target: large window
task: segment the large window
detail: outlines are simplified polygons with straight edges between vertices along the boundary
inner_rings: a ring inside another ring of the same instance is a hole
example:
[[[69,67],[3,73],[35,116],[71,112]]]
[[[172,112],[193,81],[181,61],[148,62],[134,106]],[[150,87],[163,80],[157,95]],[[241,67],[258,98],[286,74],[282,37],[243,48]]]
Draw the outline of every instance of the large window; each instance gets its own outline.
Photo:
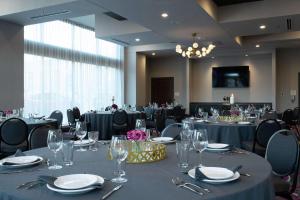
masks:
[[[54,21],[41,24],[26,26],[24,31],[25,37],[24,80],[24,113],[37,113],[48,116],[53,110],[61,110],[64,114],[66,109],[78,106],[84,112],[90,110],[99,110],[111,104],[113,95],[117,104],[121,104],[123,97],[123,47],[116,44],[95,38],[95,34],[93,31],[61,21]],[[66,122],[66,115],[64,115],[64,122]]]

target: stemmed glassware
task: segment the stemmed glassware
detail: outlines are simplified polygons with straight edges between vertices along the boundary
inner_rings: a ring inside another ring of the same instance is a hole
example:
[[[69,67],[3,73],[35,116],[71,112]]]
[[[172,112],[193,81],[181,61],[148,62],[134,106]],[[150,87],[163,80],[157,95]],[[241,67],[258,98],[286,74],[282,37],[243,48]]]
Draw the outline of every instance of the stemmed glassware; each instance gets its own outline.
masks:
[[[146,130],[146,123],[144,119],[137,119],[136,122],[135,129],[137,130],[141,130],[145,132]]]
[[[208,140],[207,133],[206,129],[197,129],[193,131],[195,132],[194,133],[192,137],[192,142],[193,146],[196,151],[199,151],[199,166],[204,166],[201,163],[201,153],[207,148],[208,144]]]
[[[117,173],[118,177],[112,179],[112,182],[118,183],[122,183],[127,182],[127,179],[123,177],[125,175],[125,171],[123,170],[122,169],[121,163],[127,158],[128,154],[128,144],[125,135],[121,135],[117,136],[112,136],[111,145],[111,150],[112,156],[117,162]]]
[[[85,151],[87,150],[82,147],[82,142],[83,138],[87,135],[87,130],[86,123],[84,122],[77,121],[76,124],[76,128],[75,132],[76,136],[80,139],[80,146],[79,144],[80,148],[76,151]]]
[[[57,130],[49,130],[48,133],[47,141],[48,147],[50,150],[54,152],[54,165],[47,167],[52,170],[53,169],[61,169],[62,167],[62,166],[57,164],[57,152],[62,149],[63,141],[63,137],[62,133],[60,129],[55,129]]]

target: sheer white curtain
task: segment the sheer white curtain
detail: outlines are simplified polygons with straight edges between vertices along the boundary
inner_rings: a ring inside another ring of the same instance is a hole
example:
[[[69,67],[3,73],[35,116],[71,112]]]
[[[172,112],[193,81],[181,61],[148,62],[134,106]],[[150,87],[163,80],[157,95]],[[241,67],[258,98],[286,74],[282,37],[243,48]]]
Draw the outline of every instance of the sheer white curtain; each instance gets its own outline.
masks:
[[[116,44],[95,38],[95,32],[63,21],[55,21],[41,24],[26,26],[24,31],[25,39],[24,74],[24,113],[37,113],[48,116],[53,110],[61,110],[64,114],[64,123],[68,120],[65,114],[67,109],[78,106],[82,112],[90,110],[99,110],[111,104],[113,95],[117,104],[122,104],[123,98],[123,47]]]

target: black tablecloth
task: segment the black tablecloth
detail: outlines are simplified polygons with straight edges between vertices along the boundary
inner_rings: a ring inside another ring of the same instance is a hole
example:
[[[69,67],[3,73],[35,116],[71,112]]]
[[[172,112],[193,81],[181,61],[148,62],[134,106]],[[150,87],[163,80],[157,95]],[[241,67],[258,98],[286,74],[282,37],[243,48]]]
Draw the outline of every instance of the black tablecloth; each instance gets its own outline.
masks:
[[[236,147],[242,147],[242,142],[247,141],[252,141],[254,140],[255,132],[257,125],[255,124],[244,125],[236,124],[237,123],[231,124],[222,122],[216,123],[212,123],[198,122],[196,121],[194,125],[196,129],[199,128],[203,128],[207,129],[208,137],[209,140],[214,142],[230,144],[235,146]]]
[[[99,131],[99,139],[101,140],[110,139],[113,133],[112,130],[112,113],[110,112],[100,112],[96,113],[85,113],[85,121],[90,123],[91,132],[92,131]],[[135,128],[135,123],[136,119],[141,118],[141,113],[139,112],[128,112],[128,129],[130,130]]]
[[[240,171],[252,175],[249,177],[241,176],[238,180],[230,183],[214,185],[202,183],[198,183],[210,189],[212,192],[201,197],[185,189],[176,187],[171,180],[174,177],[180,177],[186,181],[196,183],[192,178],[185,174],[180,173],[177,164],[177,159],[175,151],[175,144],[167,146],[167,158],[162,161],[144,164],[126,164],[125,168],[128,180],[121,189],[108,198],[112,200],[178,200],[188,199],[193,200],[205,199],[214,200],[269,200],[274,199],[274,191],[271,182],[271,168],[266,160],[254,154],[223,154],[204,152],[202,159],[205,166],[213,166],[234,167],[241,164],[243,167]],[[76,200],[98,200],[106,193],[113,188],[116,184],[107,181],[102,190],[95,190],[86,194],[67,196],[49,190],[44,186],[35,188],[28,190],[17,190],[16,187],[20,184],[31,180],[35,180],[39,175],[48,175],[57,176],[75,173],[88,173],[100,175],[106,178],[113,178],[113,171],[115,167],[115,162],[107,159],[107,151],[108,145],[104,146],[99,144],[101,148],[96,152],[75,152],[74,165],[60,170],[48,170],[47,166],[37,166],[38,171],[12,174],[0,174],[0,199],[7,200],[65,200],[69,199]],[[40,155],[51,159],[53,154],[48,149],[44,148],[28,152],[28,154]],[[190,160],[190,165],[193,166],[197,163],[199,154],[191,151]]]

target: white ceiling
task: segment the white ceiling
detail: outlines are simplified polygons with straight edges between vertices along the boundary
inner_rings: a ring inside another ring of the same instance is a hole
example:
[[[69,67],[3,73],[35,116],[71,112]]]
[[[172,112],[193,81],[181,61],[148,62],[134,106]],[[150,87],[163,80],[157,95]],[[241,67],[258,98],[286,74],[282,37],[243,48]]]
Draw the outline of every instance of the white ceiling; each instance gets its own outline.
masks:
[[[112,41],[128,46],[169,43],[168,48],[173,48],[176,43],[188,45],[192,42],[192,33],[196,32],[199,36],[198,42],[204,45],[211,43],[217,44],[217,47],[213,52],[212,56],[240,54],[251,54],[271,52],[276,48],[300,46],[300,11],[300,0],[266,0],[218,7],[210,0],[51,0],[2,0],[0,3],[0,19],[6,20],[25,25],[60,19],[70,19],[76,22],[90,27],[95,28],[96,36],[100,38]],[[128,19],[120,22],[105,15],[104,12],[111,11]],[[56,15],[34,20],[30,17],[46,14],[61,12],[66,10],[71,12],[66,14]],[[164,20],[161,16],[161,12],[167,12],[170,16]],[[287,19],[291,19],[292,25],[290,30],[287,29]],[[264,30],[258,29],[261,24],[265,24],[268,27]],[[261,46],[259,49],[254,47],[258,42]],[[164,54],[174,54],[169,49]],[[134,38],[140,38],[140,42],[136,42]],[[236,37],[240,39],[241,43],[237,42]],[[148,56],[153,50],[148,50]]]

